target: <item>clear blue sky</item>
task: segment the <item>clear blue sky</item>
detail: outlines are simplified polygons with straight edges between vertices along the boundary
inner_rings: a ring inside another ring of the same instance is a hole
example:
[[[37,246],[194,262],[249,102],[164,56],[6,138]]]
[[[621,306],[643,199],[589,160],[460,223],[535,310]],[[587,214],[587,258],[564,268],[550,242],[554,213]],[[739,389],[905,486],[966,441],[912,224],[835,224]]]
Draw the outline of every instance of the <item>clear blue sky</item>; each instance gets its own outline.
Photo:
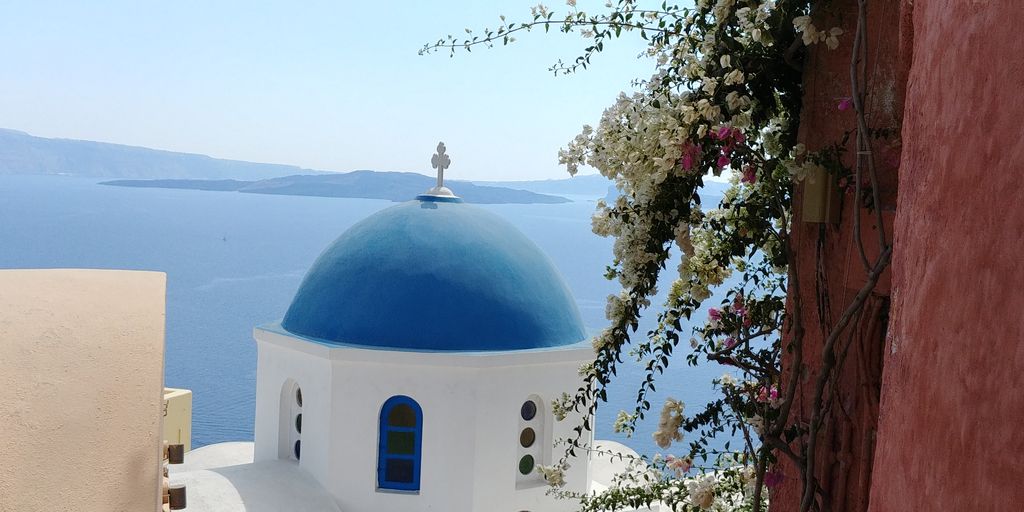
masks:
[[[143,0],[71,2],[0,0],[0,126],[43,136],[87,139],[206,154],[219,157],[343,171],[365,169],[430,172],[429,159],[438,140],[445,140],[454,163],[446,175],[456,179],[528,179],[565,177],[555,154],[586,123],[595,124],[604,108],[637,77],[648,77],[653,63],[635,58],[643,47],[638,37],[627,37],[598,57],[593,68],[577,76],[554,77],[547,68],[559,58],[572,60],[586,44],[578,35],[536,32],[522,35],[514,45],[469,53],[416,55],[422,44],[447,34],[464,34],[463,29],[497,25],[499,13],[513,20],[527,20],[531,1],[492,2],[443,0],[410,2]],[[579,1],[581,8],[602,9],[603,1]],[[546,4],[563,13],[565,2]]]

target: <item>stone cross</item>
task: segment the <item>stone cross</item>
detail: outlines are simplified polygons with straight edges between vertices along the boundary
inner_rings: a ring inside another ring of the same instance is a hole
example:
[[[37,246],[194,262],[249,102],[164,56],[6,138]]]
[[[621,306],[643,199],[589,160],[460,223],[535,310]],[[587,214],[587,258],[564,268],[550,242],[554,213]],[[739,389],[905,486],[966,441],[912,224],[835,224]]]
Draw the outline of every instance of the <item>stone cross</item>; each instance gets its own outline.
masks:
[[[433,168],[437,169],[437,183],[436,187],[439,191],[444,188],[443,182],[444,170],[449,167],[451,162],[450,158],[446,153],[446,148],[443,142],[439,142],[437,149],[437,153],[432,156],[431,163]]]

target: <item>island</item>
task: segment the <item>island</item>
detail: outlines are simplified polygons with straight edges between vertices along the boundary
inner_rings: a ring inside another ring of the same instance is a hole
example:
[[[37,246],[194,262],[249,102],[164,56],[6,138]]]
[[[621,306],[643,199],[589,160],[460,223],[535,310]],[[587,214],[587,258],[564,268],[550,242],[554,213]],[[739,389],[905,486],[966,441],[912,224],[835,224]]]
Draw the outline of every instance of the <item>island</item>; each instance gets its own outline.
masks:
[[[427,190],[435,184],[435,179],[421,174],[409,172],[386,172],[367,170],[358,170],[345,173],[331,173],[311,175],[299,174],[253,181],[229,179],[216,180],[182,179],[115,180],[100,183],[104,185],[131,187],[186,189],[212,191],[326,197],[379,199],[394,201],[407,201]],[[452,181],[448,184],[465,202],[481,204],[554,204],[571,202],[569,198],[507,187],[482,185],[464,181]]]

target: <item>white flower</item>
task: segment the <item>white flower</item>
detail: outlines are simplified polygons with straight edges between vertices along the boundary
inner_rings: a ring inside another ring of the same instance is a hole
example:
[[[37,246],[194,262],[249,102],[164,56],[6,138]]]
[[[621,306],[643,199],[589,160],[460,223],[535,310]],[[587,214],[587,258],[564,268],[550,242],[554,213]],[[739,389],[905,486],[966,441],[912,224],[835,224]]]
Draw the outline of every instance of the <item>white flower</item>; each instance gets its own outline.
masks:
[[[742,107],[742,102],[740,99],[740,95],[738,91],[732,91],[727,94],[725,99],[728,107],[730,111],[734,111]]]
[[[628,438],[632,432],[632,423],[636,420],[635,415],[628,414],[624,411],[619,411],[613,426],[614,433],[626,433]]]
[[[629,300],[628,295],[624,290],[618,295],[608,295],[606,303],[606,318],[611,321],[618,321],[625,313],[628,300]]]
[[[807,27],[811,25],[811,20],[810,16],[804,15],[805,16],[800,16],[793,19],[793,24],[795,29],[799,32],[803,32]]]
[[[690,238],[690,227],[688,223],[682,222],[676,226],[674,231],[676,243],[683,253],[688,257],[693,255],[694,250],[692,242]]]
[[[576,5],[576,0],[566,0],[566,4],[571,7],[575,7]]]
[[[717,87],[717,80],[713,78],[706,78],[702,87],[702,90],[709,95],[713,95]]]
[[[755,415],[747,419],[747,423],[759,434],[763,433],[765,429],[764,419],[759,415]]]
[[[706,99],[700,99],[697,104],[696,107],[701,116],[706,120],[714,122],[718,120],[721,114],[721,109]]]
[[[721,68],[729,68],[731,65],[731,56],[727,54],[720,56],[719,62],[720,61]]]
[[[552,413],[557,421],[563,421],[570,412],[573,401],[573,397],[567,393],[563,392],[559,398],[552,401]]]
[[[716,490],[715,487],[716,483],[714,475],[704,475],[704,476],[692,479],[686,483],[689,500],[692,505],[704,510],[710,509],[714,503]]]
[[[595,353],[599,353],[606,349],[614,344],[614,338],[610,328],[606,328],[602,333],[595,337],[592,341],[593,348]]]
[[[674,442],[682,441],[683,437],[682,432],[680,431],[684,417],[683,412],[685,405],[681,402],[671,398],[667,398],[662,410],[657,431],[652,434],[657,445],[663,449],[666,449]]]
[[[732,85],[742,83],[744,80],[745,76],[743,72],[737,69],[732,71],[726,75],[724,80],[726,85]]]
[[[548,484],[553,487],[560,487],[565,485],[565,472],[568,468],[568,464],[562,463],[564,464],[550,466],[538,465],[536,471],[541,473]]]
[[[801,34],[803,43],[808,46],[817,43],[822,39],[822,35],[812,22],[810,16],[805,15],[793,19],[793,24],[796,31]]]
[[[580,365],[577,372],[579,376],[584,377],[594,372],[595,368],[593,362],[585,363]]]
[[[833,50],[837,48],[839,44],[838,36],[843,34],[844,32],[840,27],[834,27],[829,31],[825,41],[826,44],[829,49]]]
[[[729,16],[730,12],[735,0],[718,0],[713,9],[713,13],[717,23],[720,24],[726,21]]]

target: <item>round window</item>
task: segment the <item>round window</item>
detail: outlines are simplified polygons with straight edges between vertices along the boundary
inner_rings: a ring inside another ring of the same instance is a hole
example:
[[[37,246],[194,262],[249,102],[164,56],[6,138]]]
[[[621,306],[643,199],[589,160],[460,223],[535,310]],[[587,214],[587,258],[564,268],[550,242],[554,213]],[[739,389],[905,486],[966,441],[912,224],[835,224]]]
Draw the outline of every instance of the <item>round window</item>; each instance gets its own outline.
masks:
[[[537,405],[533,400],[529,400],[524,402],[521,408],[521,416],[524,420],[529,421],[533,419],[536,415],[537,411]]]
[[[301,388],[296,387],[296,392],[295,398],[297,406],[301,408],[303,404]]]
[[[536,439],[536,434],[533,428],[527,427],[521,432],[520,439],[520,443],[522,447],[527,448],[533,445]]]
[[[521,474],[525,475],[529,475],[533,471],[535,463],[534,458],[530,455],[525,455],[520,459],[519,464],[519,470]]]
[[[295,426],[296,432],[301,434],[302,430],[302,414],[300,413],[296,416],[295,421]]]
[[[294,444],[294,449],[293,447],[295,457],[297,460],[300,459],[300,446],[301,440],[296,440]]]

